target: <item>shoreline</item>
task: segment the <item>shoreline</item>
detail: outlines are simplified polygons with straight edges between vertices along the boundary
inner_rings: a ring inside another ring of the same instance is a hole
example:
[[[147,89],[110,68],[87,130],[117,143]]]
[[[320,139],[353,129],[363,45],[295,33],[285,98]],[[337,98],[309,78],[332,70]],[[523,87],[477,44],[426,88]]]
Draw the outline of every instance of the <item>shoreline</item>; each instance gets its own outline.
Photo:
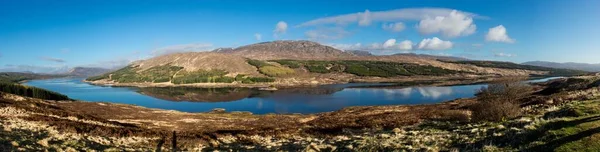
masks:
[[[265,83],[251,84],[229,83],[205,83],[183,84],[161,83],[119,83],[104,81],[88,81],[84,79],[81,81],[92,85],[110,87],[136,87],[140,88],[153,87],[182,87],[205,88],[270,88],[274,87],[279,89],[284,88],[316,87],[325,85],[342,84],[365,83],[370,83],[393,84],[390,86],[420,86],[424,85],[439,86],[464,85],[486,83],[506,79],[521,79],[525,80],[533,78],[547,78],[552,76],[544,77],[518,76],[505,77],[491,76],[463,77],[458,76],[451,77],[416,77],[380,78],[368,78],[354,79],[350,81],[342,81],[318,82],[313,81],[308,83]]]

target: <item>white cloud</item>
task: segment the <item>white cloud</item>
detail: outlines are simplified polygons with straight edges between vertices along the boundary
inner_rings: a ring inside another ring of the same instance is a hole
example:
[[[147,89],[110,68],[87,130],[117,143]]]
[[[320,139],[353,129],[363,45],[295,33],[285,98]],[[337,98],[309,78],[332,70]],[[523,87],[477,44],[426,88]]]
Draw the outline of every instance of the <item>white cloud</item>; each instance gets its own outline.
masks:
[[[396,22],[396,23],[383,24],[382,27],[385,30],[395,32],[400,32],[404,30],[405,28],[405,27],[404,23],[400,22]]]
[[[421,50],[444,50],[449,49],[453,47],[453,43],[449,41],[444,41],[436,37],[432,37],[434,38],[428,39],[429,38],[424,39],[418,44],[417,48]]]
[[[190,44],[185,44],[169,46],[153,50],[150,54],[153,56],[158,56],[162,55],[175,53],[182,52],[189,52],[206,51],[210,51],[213,47],[213,45],[209,43],[194,43]]]
[[[305,22],[297,26],[301,27],[306,26],[313,26],[329,24],[333,24],[344,25],[354,23],[361,25],[368,25],[374,22],[393,22],[403,20],[420,20],[425,19],[429,17],[442,16],[448,16],[454,9],[438,8],[408,8],[406,9],[400,9],[385,11],[376,11],[372,12],[367,10],[364,12],[353,13],[334,16],[329,17],[319,18]],[[471,18],[484,19],[488,17],[486,17],[477,15],[477,14],[467,12],[457,11],[459,13]]]
[[[413,48],[413,42],[408,40],[405,40],[401,42],[398,45],[398,49],[403,50],[412,50]]]
[[[514,57],[517,55],[505,53],[499,52],[501,53],[497,53],[493,55],[496,57]]]
[[[413,44],[410,40],[406,40],[399,42],[401,43],[395,43],[398,41],[395,39],[389,39],[382,43],[373,43],[369,45],[362,45],[361,43],[351,44],[326,44],[328,45],[338,49],[345,50],[360,50],[377,51],[381,51],[389,53],[390,52],[398,51],[402,51],[404,52],[412,50],[413,46]]]
[[[351,33],[345,30],[341,27],[321,27],[316,29],[310,30],[305,32],[305,36],[309,39],[312,40],[329,40],[340,39],[345,37],[351,34]]]
[[[420,33],[425,34],[441,33],[445,37],[452,37],[465,36],[470,35],[474,33],[477,25],[473,24],[473,19],[468,15],[457,11],[453,11],[446,15],[432,17],[428,17],[420,21],[417,25],[417,27]]]
[[[285,34],[288,28],[288,24],[287,23],[283,21],[279,21],[276,25],[274,31],[273,30],[274,34],[274,37],[278,37],[281,34]]]
[[[361,26],[367,26],[371,24],[371,14],[369,10],[364,10],[366,11],[362,13],[358,13],[358,17],[359,17],[358,21],[358,25]]]
[[[259,33],[255,33],[254,36],[256,40],[261,41],[262,39],[262,35]]]
[[[513,43],[516,41],[507,35],[507,31],[505,27],[502,25],[500,25],[489,29],[488,33],[486,35],[485,40],[488,41],[500,42],[509,43]]]
[[[390,48],[394,46],[395,46],[396,40],[397,39],[389,39],[383,43],[383,48]]]

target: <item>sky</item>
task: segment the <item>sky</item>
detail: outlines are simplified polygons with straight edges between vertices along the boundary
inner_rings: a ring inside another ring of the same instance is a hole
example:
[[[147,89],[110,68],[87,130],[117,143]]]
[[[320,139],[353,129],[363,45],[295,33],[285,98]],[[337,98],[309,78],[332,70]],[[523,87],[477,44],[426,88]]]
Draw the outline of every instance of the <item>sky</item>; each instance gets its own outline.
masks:
[[[220,0],[172,0],[168,1],[140,0],[67,0],[55,1],[33,0],[0,0],[0,71],[26,71],[52,73],[64,71],[77,66],[85,66],[110,68],[122,66],[134,61],[174,52],[187,51],[207,51],[222,47],[237,47],[254,43],[278,40],[310,40],[345,50],[364,50],[380,55],[400,53],[412,53],[464,57],[471,59],[509,61],[519,63],[529,61],[600,63],[600,17],[599,0],[487,0],[483,1],[475,0],[340,0],[323,1],[319,0],[266,0],[254,1]]]

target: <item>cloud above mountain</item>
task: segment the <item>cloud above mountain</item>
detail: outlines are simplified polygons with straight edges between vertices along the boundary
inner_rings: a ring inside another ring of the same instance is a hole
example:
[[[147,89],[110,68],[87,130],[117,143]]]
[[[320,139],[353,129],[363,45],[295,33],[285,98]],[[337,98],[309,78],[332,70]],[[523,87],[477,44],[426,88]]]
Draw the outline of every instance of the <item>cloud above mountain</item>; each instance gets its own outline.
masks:
[[[420,33],[425,35],[428,34],[440,33],[445,37],[451,38],[461,36],[467,36],[473,34],[476,30],[476,26],[473,22],[473,19],[466,14],[453,10],[449,15],[445,16],[426,17],[426,18],[422,20],[417,24],[417,28]]]
[[[406,20],[414,20],[416,21],[430,18],[434,18],[440,16],[445,17],[451,15],[452,11],[456,14],[460,14],[465,17],[479,19],[484,19],[488,17],[468,12],[459,11],[451,9],[443,8],[407,8],[405,9],[399,9],[384,11],[372,11],[366,10],[363,12],[352,13],[314,19],[300,24],[299,27],[314,26],[332,24],[341,25],[345,25],[355,23],[361,26],[369,25],[375,22],[390,22]]]
[[[514,43],[516,40],[513,39],[508,36],[506,28],[502,25],[500,25],[489,29],[487,34],[486,35],[485,39],[486,41],[499,42],[510,43]]]
[[[434,38],[428,38],[424,39],[417,45],[417,49],[422,50],[444,50],[449,49],[453,47],[453,43],[449,41],[445,41],[440,39],[436,37],[432,37]]]
[[[288,25],[287,23],[283,21],[279,21],[275,26],[275,29],[273,30],[274,34],[274,38],[275,37],[277,38],[279,35],[284,34],[286,33],[288,29]]]

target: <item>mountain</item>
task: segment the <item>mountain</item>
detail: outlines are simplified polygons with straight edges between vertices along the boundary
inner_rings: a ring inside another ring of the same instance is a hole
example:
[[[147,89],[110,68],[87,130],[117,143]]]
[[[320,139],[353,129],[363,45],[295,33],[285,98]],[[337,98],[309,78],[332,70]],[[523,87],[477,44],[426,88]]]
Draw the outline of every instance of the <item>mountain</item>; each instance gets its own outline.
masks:
[[[529,65],[545,67],[556,68],[571,69],[587,71],[592,72],[600,72],[600,64],[596,64],[578,63],[571,62],[563,63],[552,62],[540,61],[529,61],[531,62],[526,62],[521,64]]]
[[[112,70],[108,69],[92,67],[75,67],[68,71],[67,75],[78,76],[84,77],[95,76],[110,72]]]
[[[373,56],[373,54],[371,54],[371,53],[367,51],[357,50],[345,50],[345,52],[358,56]]]
[[[40,74],[32,73],[14,72],[0,72],[0,83],[16,83],[27,80],[40,79],[45,79],[62,77],[66,76],[64,75],[60,75]]]
[[[217,49],[209,52],[193,52],[169,54],[134,62],[129,66],[110,73],[85,79],[96,84],[106,84],[126,86],[149,86],[153,85],[166,86],[192,84],[196,86],[221,87],[234,86],[259,86],[280,85],[285,86],[342,83],[354,81],[379,82],[389,82],[400,81],[412,78],[435,79],[454,77],[469,78],[491,76],[565,75],[579,74],[579,71],[569,70],[561,70],[500,62],[471,62],[467,59],[454,57],[413,54],[379,55],[369,55],[363,51],[350,51],[346,52],[314,42],[306,41],[276,41],[248,45],[232,49],[228,48]]]
[[[247,58],[263,60],[284,59],[302,59],[306,60],[327,59],[335,59],[339,58],[356,56],[356,55],[339,50],[329,46],[322,45],[318,43],[309,41],[301,40],[296,41],[294,40],[288,40],[284,41],[278,41],[266,42],[254,44],[243,46],[233,49],[224,49],[216,51],[222,53],[232,54],[240,56]]]

